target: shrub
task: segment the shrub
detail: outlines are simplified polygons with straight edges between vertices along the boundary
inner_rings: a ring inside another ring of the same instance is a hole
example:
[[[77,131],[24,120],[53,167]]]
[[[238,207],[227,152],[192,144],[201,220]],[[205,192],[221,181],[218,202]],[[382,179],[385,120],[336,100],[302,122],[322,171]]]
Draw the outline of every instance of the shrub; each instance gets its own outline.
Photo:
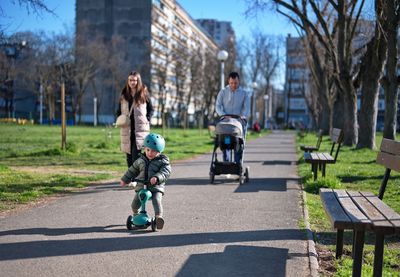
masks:
[[[304,187],[307,192],[315,194],[318,194],[320,188],[327,188],[336,189],[341,188],[341,184],[339,180],[337,178],[331,177],[320,177],[320,178],[314,181],[313,179],[309,179],[305,182]]]

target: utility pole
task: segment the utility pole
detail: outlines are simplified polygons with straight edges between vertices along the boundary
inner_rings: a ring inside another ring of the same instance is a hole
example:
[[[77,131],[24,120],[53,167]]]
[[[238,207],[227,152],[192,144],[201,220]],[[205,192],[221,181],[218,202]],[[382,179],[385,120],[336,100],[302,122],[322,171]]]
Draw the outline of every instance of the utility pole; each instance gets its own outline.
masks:
[[[61,137],[62,141],[61,144],[61,148],[64,150],[66,150],[66,123],[65,104],[65,84],[66,83],[62,82],[61,87]]]

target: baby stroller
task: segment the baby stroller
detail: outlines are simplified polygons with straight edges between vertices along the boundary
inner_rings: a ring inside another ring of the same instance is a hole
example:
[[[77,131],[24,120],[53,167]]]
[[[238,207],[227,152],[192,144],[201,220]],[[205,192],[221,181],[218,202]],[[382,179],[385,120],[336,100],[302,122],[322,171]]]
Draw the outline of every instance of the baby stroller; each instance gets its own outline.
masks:
[[[241,185],[245,182],[249,182],[249,168],[247,167],[243,171],[243,161],[246,133],[242,127],[247,125],[247,121],[235,115],[227,115],[221,117],[215,128],[215,134],[214,147],[212,155],[212,159],[210,169],[210,182],[214,184],[215,175],[228,174],[239,175],[239,184]],[[217,151],[218,147],[222,151],[226,151],[227,155],[223,160],[219,161],[217,157]]]

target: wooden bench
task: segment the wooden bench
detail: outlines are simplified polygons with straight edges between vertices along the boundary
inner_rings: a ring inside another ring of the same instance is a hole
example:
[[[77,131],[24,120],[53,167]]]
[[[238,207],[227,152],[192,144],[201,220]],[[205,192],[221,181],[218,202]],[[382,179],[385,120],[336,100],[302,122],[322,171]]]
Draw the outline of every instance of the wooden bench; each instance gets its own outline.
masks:
[[[375,242],[374,271],[373,276],[382,276],[384,245],[384,236],[392,234],[400,234],[400,215],[393,210],[382,201],[387,184],[390,176],[391,170],[400,171],[400,142],[387,139],[383,139],[380,150],[377,157],[377,163],[383,165],[386,169],[380,188],[378,197],[370,192],[365,192],[325,189],[320,189],[320,196],[325,210],[334,228],[337,229],[336,248],[336,258],[341,257],[343,250],[343,237],[345,229],[353,230],[353,244],[352,248],[353,264],[353,276],[361,276],[363,248],[365,232],[367,231],[375,233]]]
[[[343,139],[343,133],[341,129],[337,129],[333,128],[331,133],[331,137],[332,145],[330,153],[318,152],[304,152],[304,158],[305,162],[310,163],[312,172],[314,176],[314,180],[318,179],[317,178],[318,169],[322,171],[322,176],[326,177],[325,176],[326,168],[326,164],[332,164],[336,163],[336,162]],[[336,153],[332,156],[335,150],[336,147]]]
[[[305,152],[309,152],[318,151],[320,147],[322,141],[323,135],[323,130],[319,130],[318,135],[317,134],[318,139],[316,145],[301,145],[300,148],[302,150]]]

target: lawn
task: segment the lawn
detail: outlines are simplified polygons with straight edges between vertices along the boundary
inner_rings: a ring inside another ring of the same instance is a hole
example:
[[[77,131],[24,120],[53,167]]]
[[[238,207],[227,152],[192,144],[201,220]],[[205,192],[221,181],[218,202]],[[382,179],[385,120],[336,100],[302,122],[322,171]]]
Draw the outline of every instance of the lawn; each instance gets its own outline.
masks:
[[[116,183],[126,169],[126,163],[125,154],[119,150],[120,142],[119,129],[111,127],[67,126],[67,139],[66,150],[61,150],[61,126],[20,125],[7,123],[0,123],[0,211],[12,209],[19,204],[34,201],[45,196],[68,192],[74,190],[83,188],[94,182],[114,179]],[[168,129],[164,130],[153,128],[152,132],[163,134],[166,140],[166,148],[165,153],[173,163],[179,160],[190,158],[196,155],[212,151],[213,141],[206,129]],[[250,134],[249,138],[257,136],[259,134]]]
[[[358,149],[342,146],[339,155],[337,164],[327,164],[326,178],[319,177],[317,181],[313,181],[310,164],[306,164],[302,158],[303,153],[299,150],[299,174],[302,179],[303,186],[306,191],[307,205],[309,211],[310,223],[316,240],[318,252],[323,253],[320,260],[323,271],[332,266],[336,269],[323,272],[323,275],[344,276],[350,276],[352,267],[351,250],[352,235],[351,232],[345,232],[345,254],[341,260],[335,261],[334,257],[336,233],[331,227],[331,225],[323,209],[317,190],[321,187],[339,188],[374,192],[377,196],[385,170],[381,165],[376,164],[377,150],[363,149]],[[386,242],[384,260],[384,276],[400,276],[400,239],[398,235],[397,236],[387,237]],[[384,197],[384,202],[394,209],[396,212],[400,213],[400,173],[392,171],[391,176]],[[372,276],[373,261],[374,239],[373,235],[367,235],[366,240],[366,245],[364,249],[363,276]],[[315,145],[317,140],[316,133],[309,133],[303,138],[298,137],[298,144]],[[320,151],[329,153],[331,144],[327,135],[322,141]],[[382,138],[382,134],[377,134],[376,144],[379,148]],[[326,254],[327,249],[329,254]]]

